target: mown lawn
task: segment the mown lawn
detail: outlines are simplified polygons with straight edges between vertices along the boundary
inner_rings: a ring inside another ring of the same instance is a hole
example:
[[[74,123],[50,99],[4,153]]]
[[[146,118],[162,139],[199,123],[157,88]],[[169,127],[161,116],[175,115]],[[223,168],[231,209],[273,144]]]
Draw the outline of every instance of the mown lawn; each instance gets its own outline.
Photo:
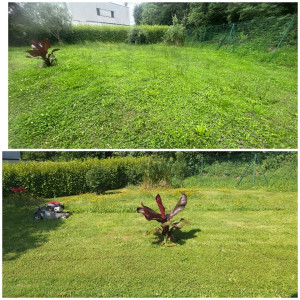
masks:
[[[258,61],[250,56],[243,56],[227,52],[191,47],[169,47],[161,45],[149,45],[103,44],[95,42],[78,45],[65,45],[57,52],[58,65],[50,68],[39,68],[40,61],[25,58],[26,47],[9,48],[9,148],[112,148],[116,149],[129,148],[292,148],[297,148],[297,68],[295,64],[276,64],[276,58],[271,63]]]
[[[297,295],[297,194],[293,192],[276,192],[221,189],[175,189],[145,190],[141,188],[128,187],[124,189],[98,196],[89,194],[56,199],[66,204],[66,209],[75,212],[68,220],[58,220],[34,222],[31,218],[33,208],[19,208],[5,204],[3,208],[3,297],[293,297]],[[183,190],[188,196],[188,203],[185,210],[173,219],[184,218],[192,222],[176,235],[177,247],[161,246],[159,236],[144,236],[145,231],[155,228],[158,223],[146,221],[143,216],[134,212],[141,201],[146,205],[156,209],[154,197],[159,192],[166,207],[171,210],[179,198]]]

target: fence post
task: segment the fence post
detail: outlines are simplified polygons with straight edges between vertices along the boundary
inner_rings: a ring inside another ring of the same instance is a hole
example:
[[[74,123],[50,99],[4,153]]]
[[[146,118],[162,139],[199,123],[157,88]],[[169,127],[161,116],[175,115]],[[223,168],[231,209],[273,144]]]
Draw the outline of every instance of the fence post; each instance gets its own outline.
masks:
[[[202,185],[203,181],[203,156],[201,159],[201,164],[200,175],[201,173],[200,182]]]
[[[232,31],[232,26],[230,30],[228,33],[227,33],[220,43],[217,50],[219,50],[221,46],[222,46],[228,35],[230,36]]]
[[[269,184],[264,172],[260,162],[257,156],[256,160],[257,158],[257,162],[260,168],[265,180],[268,186],[268,184]]]
[[[256,168],[256,164],[257,156],[255,153],[253,161],[254,166],[253,169],[253,183],[255,183]]]
[[[253,164],[254,164],[253,169],[253,175],[252,179],[253,183],[255,183],[256,169],[256,164],[258,164],[262,173],[267,184],[268,184],[268,181],[263,170],[259,160],[257,156],[257,154],[255,154],[253,159],[252,159],[250,163],[243,174],[237,185],[238,186],[239,186],[246,174],[248,170],[251,166]]]
[[[294,20],[296,15],[294,15],[285,32],[277,46],[270,60],[270,62],[271,62],[275,55],[282,42],[290,29],[291,26]]]
[[[253,162],[253,158],[250,163],[246,169],[238,183],[238,185],[239,185],[245,176],[248,170],[252,164]]]
[[[235,24],[233,24],[233,45],[232,52],[234,52],[235,48],[235,32],[236,32],[235,28],[236,28]]]

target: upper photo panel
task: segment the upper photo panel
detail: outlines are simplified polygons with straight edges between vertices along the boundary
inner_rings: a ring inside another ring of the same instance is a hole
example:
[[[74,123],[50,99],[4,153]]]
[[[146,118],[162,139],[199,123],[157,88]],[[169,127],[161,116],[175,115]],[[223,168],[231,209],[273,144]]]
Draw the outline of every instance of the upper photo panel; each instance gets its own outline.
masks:
[[[29,2],[10,2],[8,6],[8,32],[9,40],[8,63],[8,148],[13,149],[235,149],[297,149],[298,108],[297,103],[297,8],[298,2],[251,2],[201,2]]]

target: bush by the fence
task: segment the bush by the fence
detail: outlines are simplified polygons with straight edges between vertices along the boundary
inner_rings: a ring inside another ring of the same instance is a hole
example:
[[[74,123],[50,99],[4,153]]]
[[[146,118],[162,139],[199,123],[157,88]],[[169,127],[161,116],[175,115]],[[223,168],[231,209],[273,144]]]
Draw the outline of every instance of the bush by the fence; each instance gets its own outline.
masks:
[[[98,159],[88,159],[84,161],[76,160],[68,162],[21,162],[17,164],[13,164],[7,163],[3,164],[2,178],[3,196],[7,196],[11,193],[9,189],[22,186],[31,193],[43,197],[56,197],[74,195],[89,192],[90,190],[86,182],[86,173],[94,167],[99,165],[115,171],[118,167],[124,170],[128,184],[136,184],[142,181],[145,167],[151,158],[147,157],[130,158],[113,158],[100,160]],[[118,185],[124,178],[119,178],[114,184]],[[118,176],[123,176],[121,171]]]
[[[177,15],[173,16],[173,25],[169,27],[164,36],[164,42],[168,45],[174,45],[176,46],[183,45],[185,40],[186,34],[186,33],[185,29],[183,25],[178,23],[178,20],[176,16]]]

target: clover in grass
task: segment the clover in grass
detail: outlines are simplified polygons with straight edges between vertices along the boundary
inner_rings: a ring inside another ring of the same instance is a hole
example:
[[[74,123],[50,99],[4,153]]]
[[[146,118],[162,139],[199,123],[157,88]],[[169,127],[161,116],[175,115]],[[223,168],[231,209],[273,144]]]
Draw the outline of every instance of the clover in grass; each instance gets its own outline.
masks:
[[[25,51],[31,55],[27,55],[27,58],[33,58],[42,59],[44,63],[44,66],[48,66],[46,67],[52,66],[57,63],[56,62],[56,58],[53,53],[58,50],[60,50],[56,48],[51,51],[52,52],[48,54],[48,50],[51,46],[49,39],[45,39],[41,42],[40,43],[37,39],[31,38],[30,37],[30,41],[32,49],[32,50]]]
[[[164,239],[162,244],[169,244],[172,240],[172,234],[176,229],[176,231],[182,229],[186,225],[190,223],[186,220],[181,218],[178,222],[173,222],[171,219],[180,212],[184,209],[187,203],[187,196],[183,193],[180,199],[173,210],[169,212],[166,212],[159,194],[156,197],[156,201],[160,211],[159,213],[146,206],[141,202],[142,207],[137,207],[137,212],[143,214],[148,221],[155,220],[161,223],[161,227],[159,227],[147,233],[147,234],[152,233],[159,233],[163,235]],[[173,242],[171,245],[175,245]]]

